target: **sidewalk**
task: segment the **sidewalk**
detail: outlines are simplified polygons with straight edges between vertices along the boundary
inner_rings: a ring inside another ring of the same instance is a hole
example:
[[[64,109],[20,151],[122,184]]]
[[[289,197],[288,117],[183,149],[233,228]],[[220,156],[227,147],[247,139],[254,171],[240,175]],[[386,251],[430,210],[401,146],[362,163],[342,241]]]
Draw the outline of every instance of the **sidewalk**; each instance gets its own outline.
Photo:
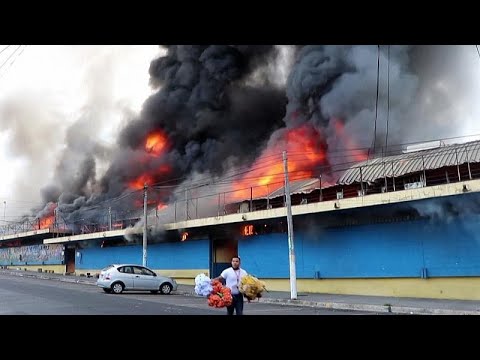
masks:
[[[266,303],[273,303],[288,306],[298,306],[344,310],[352,310],[374,312],[378,313],[383,312],[390,312],[396,314],[406,314],[425,315],[429,314],[444,315],[480,315],[480,301],[454,300],[411,298],[401,298],[377,296],[342,295],[307,293],[298,293],[297,300],[290,300],[290,292],[269,291],[271,292],[265,292],[259,302]],[[0,274],[15,276],[22,276],[84,284],[95,285],[97,279],[83,276],[66,275],[51,273],[40,273],[31,271],[27,271],[8,269],[0,269]],[[176,294],[187,296],[197,296],[194,291],[194,286],[179,284]]]

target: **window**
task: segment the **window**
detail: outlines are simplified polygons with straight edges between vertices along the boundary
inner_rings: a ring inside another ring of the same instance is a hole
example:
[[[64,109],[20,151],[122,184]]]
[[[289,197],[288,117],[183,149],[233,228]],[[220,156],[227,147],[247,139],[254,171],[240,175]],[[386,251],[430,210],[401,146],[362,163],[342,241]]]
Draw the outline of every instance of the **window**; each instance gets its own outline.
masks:
[[[151,276],[155,275],[150,270],[142,267],[134,267],[134,273],[137,274]]]
[[[148,269],[144,268],[142,270],[142,274],[150,276],[154,276],[153,272]]]
[[[125,267],[120,267],[118,270],[119,272],[124,273],[133,273],[132,268],[129,266],[123,266]]]

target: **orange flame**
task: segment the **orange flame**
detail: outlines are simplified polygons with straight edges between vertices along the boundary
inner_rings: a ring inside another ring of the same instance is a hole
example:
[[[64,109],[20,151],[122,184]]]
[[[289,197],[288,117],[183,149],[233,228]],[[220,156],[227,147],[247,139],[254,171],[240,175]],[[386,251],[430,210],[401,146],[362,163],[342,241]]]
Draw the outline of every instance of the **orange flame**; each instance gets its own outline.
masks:
[[[149,153],[153,155],[157,156],[161,155],[167,144],[167,137],[162,131],[158,130],[154,132],[153,132],[148,135],[146,140],[145,143],[145,150]]]
[[[145,184],[148,186],[155,184],[162,175],[167,174],[171,171],[171,166],[167,164],[160,165],[154,168],[150,165],[151,157],[145,156],[140,156],[136,161],[144,166],[144,172],[132,180],[128,181],[128,187],[134,190],[139,190],[143,189]],[[147,135],[144,146],[146,151],[149,155],[157,157],[164,152],[168,144],[168,139],[166,134],[160,130],[155,130]]]
[[[162,174],[166,174],[170,172],[171,170],[171,166],[167,164],[162,164],[157,170],[157,174],[161,175]]]
[[[167,208],[169,206],[163,203],[159,203],[157,206],[157,210],[159,210],[159,211]]]
[[[155,183],[155,178],[162,175],[167,174],[171,171],[171,166],[167,164],[164,164],[159,167],[152,173],[151,174],[147,173],[143,173],[133,180],[129,181],[128,186],[134,190],[139,190],[144,188],[144,184],[151,185]]]
[[[54,216],[52,215],[44,218],[40,219],[39,225],[40,229],[45,229],[51,227],[54,223]]]
[[[121,229],[123,228],[123,224],[122,222],[118,222],[116,223],[112,223],[112,228],[117,229]]]
[[[138,200],[138,199],[134,201],[134,203],[135,207],[139,208],[144,206],[144,200]],[[152,206],[150,205],[156,205],[157,203],[157,201],[152,199],[147,199],[147,206],[150,207]]]
[[[147,185],[153,183],[153,177],[148,174],[143,174],[141,175],[135,179],[129,182],[129,187],[135,190],[139,190],[144,188],[144,184],[146,183]]]
[[[361,149],[358,149],[358,147],[354,140],[345,133],[345,128],[344,123],[341,119],[333,118],[331,121],[334,127],[336,135],[337,135],[348,150],[346,151],[347,157],[351,157],[355,162],[359,162],[367,160],[367,152]]]
[[[262,155],[255,162],[252,167],[250,172],[240,180],[234,183],[233,187],[234,191],[233,196],[234,200],[244,199],[250,197],[250,188],[258,188],[251,190],[254,192],[253,196],[265,196],[267,193],[283,186],[284,176],[284,167],[282,157],[282,151],[286,148],[287,152],[289,177],[290,181],[313,177],[319,166],[325,163],[326,159],[326,147],[325,140],[321,133],[308,123],[297,128],[288,130],[284,133],[282,138],[273,146],[266,149]],[[269,190],[268,185],[274,185]]]
[[[37,223],[33,226],[36,229],[40,228],[41,229],[46,229],[51,227],[54,225],[55,219],[54,212],[58,204],[54,203],[50,203],[49,206],[48,210],[48,214],[40,218]]]

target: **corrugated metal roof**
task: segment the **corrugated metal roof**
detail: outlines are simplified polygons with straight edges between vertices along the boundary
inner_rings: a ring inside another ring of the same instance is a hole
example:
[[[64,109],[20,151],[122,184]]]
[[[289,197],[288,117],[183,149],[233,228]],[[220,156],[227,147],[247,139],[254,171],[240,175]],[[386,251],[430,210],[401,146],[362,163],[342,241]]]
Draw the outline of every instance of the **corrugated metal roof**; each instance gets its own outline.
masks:
[[[385,157],[376,158],[361,162],[352,167],[343,174],[337,182],[337,184],[344,185],[362,181],[371,183],[380,178],[406,175],[412,173],[440,168],[442,167],[459,165],[469,162],[480,162],[480,141],[474,141],[469,143],[446,145],[438,148],[420,151]]]
[[[290,182],[290,190],[291,194],[296,194],[303,193],[307,194],[317,189],[321,186],[318,178],[308,178],[310,179],[305,179],[293,181]],[[285,195],[285,190],[283,185],[281,187],[271,192],[266,196],[258,197],[254,199],[256,200],[270,198],[274,198]]]

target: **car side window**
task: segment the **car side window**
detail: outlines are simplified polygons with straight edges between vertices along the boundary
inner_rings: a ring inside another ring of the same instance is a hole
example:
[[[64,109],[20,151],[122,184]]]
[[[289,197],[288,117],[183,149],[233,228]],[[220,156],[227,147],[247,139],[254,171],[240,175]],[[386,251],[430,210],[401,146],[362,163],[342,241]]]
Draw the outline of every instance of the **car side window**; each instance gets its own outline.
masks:
[[[153,276],[153,273],[147,269],[146,268],[138,267],[134,267],[134,270],[135,274],[147,275],[148,276]]]
[[[118,269],[118,271],[122,273],[132,273],[132,270],[130,266],[125,266]]]
[[[143,268],[142,269],[142,274],[150,276],[153,276],[154,275],[153,272],[152,273],[149,269]]]
[[[134,273],[134,274],[143,275],[142,268],[138,267],[133,267]]]

